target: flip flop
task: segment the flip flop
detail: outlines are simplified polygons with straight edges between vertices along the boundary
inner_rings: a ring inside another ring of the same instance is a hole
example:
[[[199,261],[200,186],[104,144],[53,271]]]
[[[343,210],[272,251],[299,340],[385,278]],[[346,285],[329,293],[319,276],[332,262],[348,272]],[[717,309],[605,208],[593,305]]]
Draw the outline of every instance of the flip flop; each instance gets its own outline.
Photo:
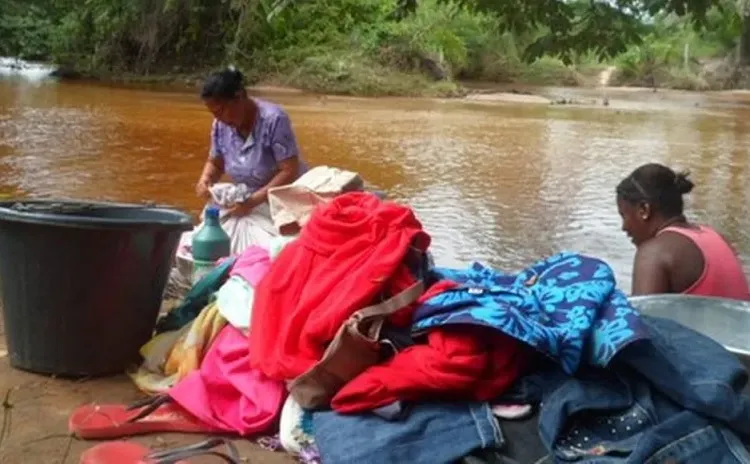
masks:
[[[206,434],[225,433],[206,424],[186,411],[179,405],[171,401],[171,396],[161,395],[136,402],[130,405],[114,404],[106,404],[102,405],[92,404],[82,406],[73,411],[69,419],[68,427],[70,433],[81,439],[114,439],[129,436],[157,433],[201,433]]]
[[[241,459],[235,446],[229,441],[219,438],[213,438],[193,445],[159,451],[152,451],[144,446],[136,443],[123,441],[116,441],[99,444],[83,452],[80,458],[79,464],[190,464],[184,459],[200,456],[215,456],[230,464],[241,464]],[[213,449],[221,445],[226,446],[228,452],[222,453]]]

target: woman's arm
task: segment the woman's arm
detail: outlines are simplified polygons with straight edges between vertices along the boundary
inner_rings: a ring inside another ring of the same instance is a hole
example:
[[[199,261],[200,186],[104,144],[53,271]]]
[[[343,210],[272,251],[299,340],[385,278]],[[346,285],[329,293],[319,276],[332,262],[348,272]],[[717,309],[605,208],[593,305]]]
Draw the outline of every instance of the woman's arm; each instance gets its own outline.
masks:
[[[224,163],[223,158],[217,157],[209,157],[205,164],[196,186],[196,193],[200,198],[210,199],[210,195],[209,188],[220,179],[224,172]]]
[[[670,288],[669,269],[665,255],[658,242],[651,242],[640,246],[637,251],[635,256],[633,269],[632,292],[632,296],[652,294],[670,293]]]
[[[200,197],[210,201],[210,195],[209,188],[220,179],[224,172],[225,165],[222,149],[219,143],[219,127],[218,123],[215,119],[212,124],[210,135],[210,147],[208,160],[205,163],[201,174],[196,185],[196,194]]]
[[[296,156],[282,161],[278,163],[278,171],[268,183],[263,187],[255,191],[245,202],[237,204],[229,209],[229,214],[238,217],[244,216],[251,213],[255,207],[267,201],[268,197],[268,190],[274,187],[286,185],[291,183],[296,179],[299,166],[299,160]]]
[[[253,193],[252,197],[252,201],[256,206],[268,200],[268,190],[274,187],[288,185],[296,180],[299,168],[299,159],[297,156],[278,162],[278,171],[266,185]]]
[[[223,158],[215,157],[209,157],[205,164],[200,177],[200,180],[206,181],[207,183],[212,184],[216,183],[221,177],[224,173],[224,163]]]

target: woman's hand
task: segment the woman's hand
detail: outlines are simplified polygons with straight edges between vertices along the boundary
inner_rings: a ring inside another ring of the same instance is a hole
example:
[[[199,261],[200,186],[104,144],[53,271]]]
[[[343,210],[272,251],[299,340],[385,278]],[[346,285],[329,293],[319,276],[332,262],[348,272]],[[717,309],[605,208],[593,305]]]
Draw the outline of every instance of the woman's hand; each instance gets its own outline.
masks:
[[[241,203],[237,203],[228,209],[228,214],[233,217],[243,217],[251,214],[254,208],[258,204],[253,197],[251,197]]]
[[[196,195],[201,198],[207,201],[211,200],[211,195],[210,190],[211,184],[209,180],[202,178],[201,177],[195,187]]]
[[[209,157],[204,166],[203,170],[195,187],[195,190],[198,197],[203,199],[206,201],[211,201],[211,197],[210,188],[214,183],[220,179],[224,172],[224,163],[222,158],[214,157]]]

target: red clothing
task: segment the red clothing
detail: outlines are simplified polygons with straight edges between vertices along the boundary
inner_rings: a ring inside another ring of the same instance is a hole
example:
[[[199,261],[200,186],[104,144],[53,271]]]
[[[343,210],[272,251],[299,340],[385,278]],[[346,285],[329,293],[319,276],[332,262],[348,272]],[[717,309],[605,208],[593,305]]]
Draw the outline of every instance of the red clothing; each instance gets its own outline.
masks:
[[[509,388],[521,374],[526,365],[527,347],[520,342],[489,328],[470,326],[456,326],[431,330],[427,337],[427,344],[409,347],[385,363],[368,369],[343,387],[333,399],[332,407],[340,413],[352,413],[371,410],[391,403],[397,400],[421,400],[439,397],[460,397],[483,401],[495,398]],[[423,302],[458,285],[449,281],[441,281],[431,286],[420,298],[418,302]]]
[[[695,283],[682,293],[686,294],[719,297],[741,300],[750,300],[750,291],[747,280],[739,260],[732,248],[719,233],[709,227],[704,226],[694,229],[671,226],[663,229],[660,233],[669,232],[677,233],[690,239],[700,250],[704,259],[704,266],[703,273]]]
[[[423,400],[437,397],[474,399],[484,401],[496,398],[512,385],[522,372],[525,362],[524,346],[516,340],[489,328],[456,326],[449,328],[433,329],[428,336],[428,344],[412,346],[399,353],[385,364],[371,367],[342,388],[332,401],[332,407],[340,413],[352,413],[370,410],[392,403],[397,400]]]
[[[355,312],[373,303],[380,292],[386,288],[392,295],[407,288],[416,281],[404,264],[404,257],[411,246],[425,251],[431,240],[410,208],[391,202],[380,201],[376,195],[363,192],[352,192],[338,196],[329,203],[318,207],[302,231],[299,238],[285,247],[273,263],[269,272],[256,288],[252,314],[250,340],[250,364],[272,379],[285,380],[294,379],[308,370],[321,358],[326,347],[345,320]],[[411,308],[404,308],[392,320],[403,325],[411,322]]]

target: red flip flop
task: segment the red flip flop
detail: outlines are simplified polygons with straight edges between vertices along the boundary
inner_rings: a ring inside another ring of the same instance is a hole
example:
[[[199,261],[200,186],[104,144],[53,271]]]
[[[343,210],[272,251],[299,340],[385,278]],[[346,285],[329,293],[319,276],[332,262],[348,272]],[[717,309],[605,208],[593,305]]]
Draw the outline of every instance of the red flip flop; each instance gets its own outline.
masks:
[[[231,442],[218,438],[213,438],[193,445],[155,452],[137,443],[122,441],[109,442],[97,445],[83,452],[80,458],[79,464],[190,464],[185,459],[191,457],[212,455],[219,458],[229,464],[241,464],[241,459],[237,450]],[[221,445],[226,445],[227,453],[222,453],[213,449]]]
[[[170,396],[157,396],[131,405],[113,404],[98,405],[92,404],[82,406],[73,411],[69,419],[69,432],[81,439],[111,439],[144,434],[172,432],[173,433],[223,433],[223,431],[212,428],[187,412],[180,406],[171,402]]]

